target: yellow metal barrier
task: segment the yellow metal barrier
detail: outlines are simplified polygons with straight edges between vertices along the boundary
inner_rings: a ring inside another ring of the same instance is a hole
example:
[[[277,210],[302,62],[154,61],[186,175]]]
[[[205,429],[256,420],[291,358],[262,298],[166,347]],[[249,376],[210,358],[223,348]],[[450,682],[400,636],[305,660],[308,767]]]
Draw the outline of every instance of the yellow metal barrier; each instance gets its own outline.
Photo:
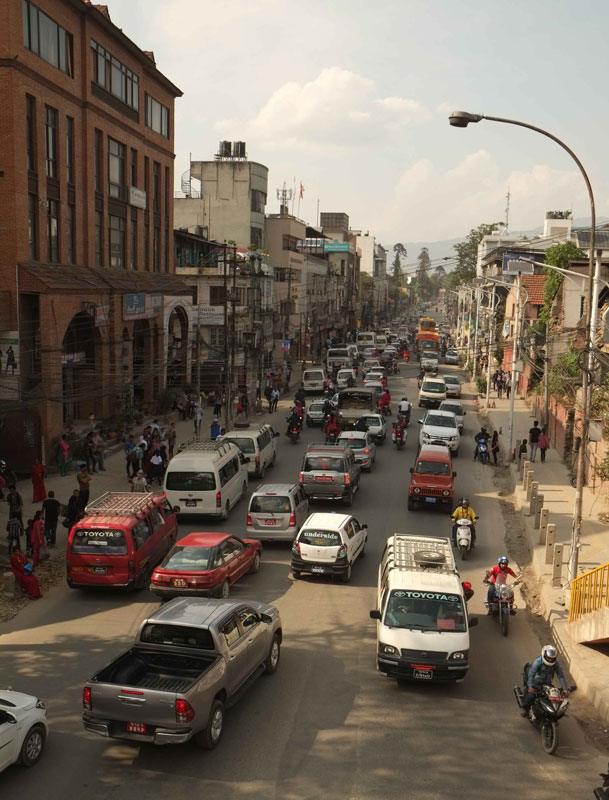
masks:
[[[587,613],[609,606],[609,562],[584,574],[573,580],[571,584],[571,595],[569,613],[569,622],[577,620]]]

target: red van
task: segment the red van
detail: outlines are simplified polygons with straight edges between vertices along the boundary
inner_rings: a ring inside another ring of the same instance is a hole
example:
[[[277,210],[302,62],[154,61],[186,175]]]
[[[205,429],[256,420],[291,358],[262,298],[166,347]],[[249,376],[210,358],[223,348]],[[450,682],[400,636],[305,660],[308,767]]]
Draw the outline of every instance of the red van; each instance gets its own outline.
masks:
[[[177,519],[169,503],[164,495],[133,493],[107,492],[86,507],[85,516],[72,527],[69,535],[66,558],[68,587],[73,588],[116,586],[132,590],[148,586],[153,569],[164,558],[177,539]]]
[[[454,499],[454,478],[457,473],[453,471],[450,451],[445,445],[423,445],[418,452],[414,467],[410,469],[411,481],[408,492],[408,510],[412,511],[420,504],[428,507],[439,506],[452,512]]]

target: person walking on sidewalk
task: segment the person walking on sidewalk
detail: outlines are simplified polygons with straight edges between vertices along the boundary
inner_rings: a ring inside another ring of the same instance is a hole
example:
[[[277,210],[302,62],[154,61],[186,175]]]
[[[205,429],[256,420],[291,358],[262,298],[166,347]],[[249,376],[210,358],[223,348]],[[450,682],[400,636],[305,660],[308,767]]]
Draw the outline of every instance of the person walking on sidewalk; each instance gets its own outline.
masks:
[[[20,519],[13,517],[8,520],[6,527],[8,542],[8,555],[11,556],[13,549],[20,550],[21,546],[21,538],[24,534],[24,529]]]
[[[277,411],[278,400],[280,396],[279,388],[275,387],[274,387],[271,394],[272,400],[272,407],[269,411],[273,412]]]
[[[87,470],[87,466],[83,464],[77,475],[77,479],[79,486],[79,506],[81,511],[83,511],[88,503],[89,498],[90,484],[92,479]]]
[[[520,446],[518,454],[518,460],[520,461],[524,455],[526,457],[528,450],[528,444],[526,439],[523,439]]]
[[[33,551],[33,567],[35,568],[39,565],[41,557],[41,548],[46,545],[46,541],[44,533],[44,523],[42,519],[42,510],[35,511],[35,514],[30,535],[31,543]]]
[[[61,504],[55,497],[54,491],[50,490],[48,494],[48,498],[44,500],[42,507],[44,514],[44,531],[47,544],[51,547],[55,547],[56,543],[56,533]]]
[[[63,434],[59,443],[59,449],[58,458],[61,477],[66,476],[69,470],[69,444],[67,440],[67,435]]]
[[[93,437],[94,451],[98,469],[100,471],[105,471],[104,461],[104,457],[105,445],[103,438],[98,431]]]
[[[47,496],[46,488],[44,483],[44,479],[46,475],[46,470],[45,465],[41,463],[40,459],[36,458],[31,471],[31,476],[33,488],[33,502],[36,503],[43,501]]]
[[[536,419],[533,424],[529,431],[529,446],[530,452],[529,454],[531,462],[535,462],[535,456],[537,452],[538,446],[539,437],[541,433],[541,430],[538,425],[538,421]]]
[[[498,462],[498,457],[500,448],[499,443],[499,437],[498,432],[494,429],[492,436],[491,444],[490,448],[494,461],[494,465],[497,466]]]
[[[168,458],[170,459],[173,458],[175,445],[176,445],[177,434],[176,427],[176,423],[172,422],[167,433]]]
[[[506,399],[510,400],[511,388],[511,373],[505,373],[504,378],[504,386],[506,395]]]
[[[195,436],[199,437],[200,433],[203,414],[203,408],[199,403],[194,410],[194,428]]]
[[[538,445],[539,449],[541,462],[545,462],[546,452],[549,447],[549,439],[548,437],[545,426],[541,431],[538,441]]]
[[[94,435],[92,431],[87,436],[85,442],[85,450],[86,468],[92,473],[96,472],[96,465],[97,461],[96,457],[94,439]]]
[[[137,447],[134,439],[134,435],[130,434],[124,446],[124,450],[126,461],[126,471],[129,479],[136,474],[139,465],[137,462],[137,452],[136,454]]]
[[[6,498],[9,509],[9,518],[16,517],[23,525],[22,511],[23,513],[23,501],[21,496],[14,484],[9,484],[9,491]]]
[[[501,399],[502,397],[504,386],[503,380],[503,376],[501,375],[497,377],[496,386],[497,395],[498,399]]]

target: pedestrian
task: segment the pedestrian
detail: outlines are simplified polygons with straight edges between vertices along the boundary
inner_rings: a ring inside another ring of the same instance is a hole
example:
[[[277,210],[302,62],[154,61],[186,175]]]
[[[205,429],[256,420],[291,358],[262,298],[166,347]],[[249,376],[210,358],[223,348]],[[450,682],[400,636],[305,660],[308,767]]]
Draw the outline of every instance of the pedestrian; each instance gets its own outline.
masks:
[[[36,458],[31,471],[31,476],[33,487],[33,502],[36,503],[43,501],[47,495],[44,479],[46,475],[46,470],[45,465],[41,463],[40,459]]]
[[[173,458],[174,452],[177,436],[176,423],[172,422],[167,433],[168,457],[169,459]]]
[[[8,552],[9,558],[14,548],[15,549],[20,549],[21,545],[21,538],[24,534],[24,529],[21,521],[18,518],[14,517],[8,520],[6,527],[8,542]]]
[[[215,392],[213,412],[214,416],[219,417],[221,413],[222,406],[223,400],[223,393],[222,388],[220,385]]]
[[[504,390],[503,376],[498,376],[496,383],[496,390],[498,399],[502,399],[503,388]]]
[[[94,435],[93,432],[89,432],[86,437],[85,444],[85,456],[87,469],[92,473],[96,473],[96,465],[97,461],[95,453]]]
[[[93,436],[94,453],[98,469],[101,471],[105,471],[104,460],[105,444],[102,436],[99,431]]]
[[[14,484],[9,484],[9,491],[6,498],[9,509],[9,518],[16,517],[23,524],[22,512],[23,510],[23,501],[21,496]]]
[[[491,443],[491,452],[493,456],[494,461],[494,465],[497,466],[500,447],[499,444],[499,436],[496,430],[493,433]]]
[[[280,395],[280,393],[277,387],[273,387],[271,393],[272,405],[269,412],[273,412],[277,411],[278,400]]]
[[[42,549],[46,545],[46,541],[44,533],[44,523],[42,519],[43,510],[37,510],[35,514],[30,534],[30,538],[33,552],[33,565],[35,569],[39,565],[42,554],[43,556]]]
[[[491,379],[494,392],[496,390],[497,376],[498,374],[496,369],[495,372],[492,374]]]
[[[545,462],[546,452],[549,447],[549,438],[546,431],[546,427],[542,427],[538,440],[538,445],[540,453],[540,458],[542,463]]]
[[[67,504],[67,512],[66,516],[70,528],[79,520],[81,515],[80,498],[80,493],[78,489],[75,489]]]
[[[249,400],[247,392],[243,392],[241,399],[242,406],[246,417],[249,417]]]
[[[511,373],[506,373],[504,376],[504,386],[506,394],[506,398],[509,400],[511,393]]]
[[[194,428],[195,436],[199,437],[200,433],[201,425],[204,412],[202,407],[199,403],[194,410]]]
[[[32,573],[33,568],[19,548],[17,546],[10,559],[10,567],[15,579],[15,597],[22,596],[23,592],[27,592],[29,599],[37,599],[42,597],[38,581]]]
[[[63,434],[59,443],[59,448],[58,457],[60,472],[60,476],[66,476],[69,470],[69,444],[67,440],[67,435]]]
[[[528,444],[526,439],[523,439],[520,446],[518,454],[518,458],[519,462],[522,458],[522,457],[527,455],[528,449],[527,444]]]
[[[154,419],[152,424],[149,426],[151,430],[152,434],[153,433],[160,430],[160,425],[159,427],[158,419]]]
[[[77,479],[79,486],[79,507],[81,511],[84,511],[89,500],[90,484],[92,479],[87,470],[87,465],[82,465],[80,470],[77,474]]]
[[[150,490],[150,486],[146,478],[145,478],[143,470],[139,469],[132,481],[132,487],[131,491],[137,493],[145,493]]]
[[[33,520],[28,518],[25,529],[26,551],[26,555],[31,558],[33,555],[32,537],[31,536],[32,532]]]
[[[210,429],[210,437],[212,441],[216,440],[220,434],[220,426],[218,422],[217,418],[214,418],[211,424]]]
[[[155,480],[158,482],[159,487],[162,486],[163,478],[165,470],[165,462],[163,456],[164,447],[157,451],[155,451],[151,457],[151,477],[150,484]]]
[[[239,398],[238,401],[236,411],[236,417],[238,417],[242,414],[244,413],[244,408],[243,403],[241,398]]]
[[[529,431],[529,438],[530,460],[531,462],[535,462],[535,456],[537,452],[538,446],[538,442],[541,431],[538,425],[538,421],[534,420],[533,427]]]
[[[56,545],[56,533],[59,515],[61,508],[61,504],[55,497],[54,491],[50,490],[48,494],[48,498],[44,500],[42,507],[44,514],[44,531],[47,543],[49,546],[54,548]]]
[[[134,475],[139,467],[136,465],[137,459],[137,455],[136,451],[137,447],[134,439],[134,435],[130,434],[124,446],[124,450],[126,462],[126,471],[129,479]]]
[[[8,373],[10,367],[12,370],[12,375],[14,375],[17,365],[15,357],[14,350],[10,344],[7,350],[7,354],[6,373]]]

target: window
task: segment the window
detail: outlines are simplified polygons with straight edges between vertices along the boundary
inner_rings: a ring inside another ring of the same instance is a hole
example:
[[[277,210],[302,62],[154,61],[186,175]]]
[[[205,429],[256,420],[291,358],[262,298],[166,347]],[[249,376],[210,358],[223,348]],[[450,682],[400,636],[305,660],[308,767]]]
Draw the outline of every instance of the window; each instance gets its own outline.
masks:
[[[38,215],[38,200],[37,196],[33,194],[29,194],[28,199],[28,229],[29,251],[30,259],[34,261],[38,260],[38,227],[37,223]]]
[[[66,172],[68,184],[72,185],[75,183],[74,176],[74,119],[68,116],[66,119]]]
[[[156,509],[152,509],[149,516],[149,521],[151,525],[153,533],[157,532],[163,525],[164,521],[160,511]]]
[[[48,261],[56,264],[59,260],[59,233],[58,202],[53,199],[47,199],[47,234],[48,256]]]
[[[250,227],[250,244],[256,249],[262,249],[262,229],[257,227]]]
[[[76,263],[75,251],[76,233],[75,229],[76,225],[75,214],[75,206],[72,204],[68,204],[67,207],[67,259],[69,264],[73,264]]]
[[[169,109],[147,94],[145,94],[145,123],[147,127],[169,139]]]
[[[129,265],[131,269],[137,269],[137,212],[132,211],[130,227],[130,256]]]
[[[244,609],[238,613],[238,617],[240,625],[244,633],[246,633],[255,627],[258,623],[258,618],[255,612],[250,609]]]
[[[150,247],[149,240],[150,242],[149,230],[149,226],[148,222],[145,222],[144,231],[144,266],[146,270],[149,270]]]
[[[32,172],[36,172],[36,101],[34,97],[26,94],[26,137],[27,159],[27,169]]]
[[[109,215],[109,262],[111,267],[125,268],[125,219],[116,216]]]
[[[259,213],[264,213],[267,197],[265,193],[259,190],[251,189],[251,211]]]
[[[102,149],[103,145],[102,140],[102,132],[96,128],[94,136],[94,180],[95,190],[98,194],[103,192],[103,176],[102,178],[103,171],[102,167],[103,161],[103,154]]]
[[[99,267],[103,266],[103,213],[100,211],[95,211],[95,266]]]
[[[137,523],[133,529],[132,534],[137,549],[140,549],[144,545],[151,535],[151,531],[147,520],[142,520]]]
[[[153,211],[158,214],[160,210],[160,164],[157,162],[153,162]]]
[[[153,232],[153,272],[160,272],[160,228],[157,226],[155,226]]]
[[[72,35],[28,0],[22,0],[23,30],[23,36],[24,46],[47,62],[59,69],[71,77],[73,76]]]
[[[231,617],[231,619],[226,623],[222,629],[222,633],[225,639],[227,646],[231,646],[237,642],[241,636],[236,617]]]
[[[126,538],[124,532],[118,529],[96,530],[77,529],[74,534],[70,552],[77,554],[114,555],[126,555],[128,551]]]
[[[224,328],[221,326],[216,326],[209,329],[209,342],[211,347],[215,347],[217,349],[222,349],[224,346]]]
[[[211,491],[216,489],[216,482],[214,473],[206,472],[168,471],[166,481],[166,489],[174,491],[198,491],[196,492]]]
[[[298,241],[297,237],[287,235],[283,235],[283,244],[282,249],[292,251],[298,251]]]
[[[98,85],[135,110],[139,109],[139,80],[137,75],[130,70],[104,48],[95,41],[91,40],[93,59],[93,81]]]
[[[144,188],[146,195],[146,200],[147,208],[149,208],[149,158],[146,156],[144,159]]]
[[[225,301],[225,294],[223,286],[210,286],[210,305],[224,305]]]
[[[45,134],[46,156],[46,175],[50,178],[57,178],[57,110],[49,106],[45,106]]]
[[[108,179],[109,185],[108,190],[109,196],[120,199],[124,199],[125,195],[125,145],[122,144],[108,137]]]
[[[132,148],[130,152],[130,185],[135,187],[137,184],[137,150]]]
[[[166,220],[165,224],[168,225],[169,214],[170,204],[170,171],[168,167],[165,167],[164,174],[164,212]]]

